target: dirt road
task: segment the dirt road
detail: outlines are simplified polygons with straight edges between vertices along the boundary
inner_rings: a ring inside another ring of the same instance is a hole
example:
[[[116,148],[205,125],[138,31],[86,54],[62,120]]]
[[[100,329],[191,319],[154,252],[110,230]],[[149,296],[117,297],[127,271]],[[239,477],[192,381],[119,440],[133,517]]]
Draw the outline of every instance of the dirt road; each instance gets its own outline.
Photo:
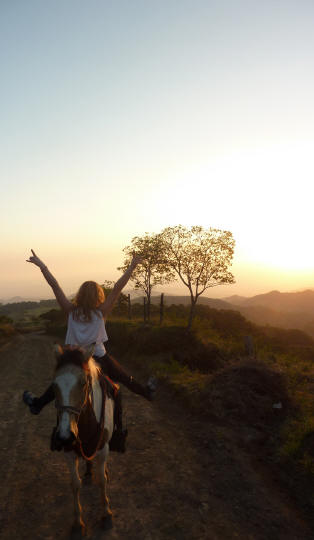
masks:
[[[83,486],[81,496],[88,539],[155,540],[221,540],[230,538],[262,540],[311,540],[314,535],[301,520],[285,493],[281,492],[271,480],[253,467],[247,456],[217,427],[197,421],[173,401],[165,389],[161,389],[154,403],[150,403],[124,389],[123,393],[129,428],[128,451],[123,455],[112,453],[109,462],[110,483],[109,494],[114,515],[114,529],[104,533],[99,527],[101,512],[98,485]],[[49,451],[50,434],[55,421],[55,410],[52,403],[38,416],[31,416],[21,399],[24,388],[39,393],[50,383],[54,364],[51,338],[34,334],[20,336],[13,342],[1,347],[0,410],[0,476],[1,480],[0,503],[0,538],[4,540],[36,539],[64,539],[68,537],[72,521],[72,498],[69,476],[62,453]]]

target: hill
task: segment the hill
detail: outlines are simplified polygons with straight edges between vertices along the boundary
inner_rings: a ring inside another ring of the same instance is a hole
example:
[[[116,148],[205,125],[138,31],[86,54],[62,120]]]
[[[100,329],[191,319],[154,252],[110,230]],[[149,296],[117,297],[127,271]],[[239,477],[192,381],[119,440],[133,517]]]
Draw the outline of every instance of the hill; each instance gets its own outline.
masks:
[[[6,316],[10,318],[15,322],[22,320],[26,316],[38,316],[39,314],[49,310],[50,309],[57,307],[57,302],[53,299],[50,300],[32,301],[13,302],[0,305],[0,315]]]
[[[246,300],[249,298],[238,295],[233,295],[229,297],[225,297],[223,300],[229,303],[237,305],[241,305],[246,302]]]
[[[314,316],[314,291],[309,289],[299,292],[285,292],[283,293],[276,290],[263,294],[253,296],[248,298],[235,296],[226,298],[225,300],[232,304],[244,306],[260,306],[272,309],[281,312],[299,312],[308,313]]]
[[[42,299],[38,297],[29,297],[13,296],[15,297],[4,298],[0,299],[0,304],[9,304],[13,303],[30,302],[38,302]]]
[[[206,305],[213,308],[218,309],[234,309],[234,307],[226,301],[218,299],[201,296],[198,301],[198,305]],[[168,295],[164,295],[164,305],[190,305],[190,296],[180,295],[182,296]],[[160,304],[160,295],[152,296],[152,304]],[[142,297],[135,300],[133,301],[142,301]]]
[[[239,311],[248,319],[258,325],[269,325],[287,329],[298,329],[303,331],[314,337],[314,291],[309,289],[300,292],[282,293],[278,291],[272,291],[268,293],[254,296],[249,298],[234,296],[229,297],[223,300],[228,300],[229,305],[229,309],[235,309]]]

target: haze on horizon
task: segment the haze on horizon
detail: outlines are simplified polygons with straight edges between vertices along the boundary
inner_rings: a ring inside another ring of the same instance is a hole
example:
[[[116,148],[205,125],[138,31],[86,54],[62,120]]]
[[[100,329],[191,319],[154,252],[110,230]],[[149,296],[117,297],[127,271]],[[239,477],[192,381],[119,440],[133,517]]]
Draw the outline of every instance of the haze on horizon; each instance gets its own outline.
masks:
[[[19,296],[51,297],[51,291],[36,268],[25,262],[32,247],[45,262],[68,294],[74,293],[82,281],[92,278],[100,282],[118,279],[123,249],[135,235],[159,231],[170,224],[199,225],[231,230],[236,241],[233,271],[237,284],[210,289],[206,296],[254,295],[272,290],[289,291],[314,287],[314,253],[311,248],[313,203],[312,192],[314,167],[313,98],[314,3],[304,0],[299,2],[243,0],[233,3],[222,0],[205,0],[153,3],[137,0],[79,2],[75,1],[47,3],[31,0],[26,3],[1,3],[0,32],[2,65],[0,142],[2,147],[0,221],[2,231],[0,298]],[[185,289],[172,284],[169,290],[184,293]]]

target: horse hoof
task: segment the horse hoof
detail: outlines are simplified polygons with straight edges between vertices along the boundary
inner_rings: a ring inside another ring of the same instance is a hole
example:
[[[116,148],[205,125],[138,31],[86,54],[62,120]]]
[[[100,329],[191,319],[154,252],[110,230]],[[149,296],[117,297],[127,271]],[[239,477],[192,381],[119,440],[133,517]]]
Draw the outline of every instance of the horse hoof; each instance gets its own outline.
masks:
[[[112,515],[109,515],[102,518],[101,526],[103,530],[108,530],[112,528],[113,526],[113,524]]]
[[[79,525],[75,524],[72,527],[70,535],[70,540],[79,540],[85,536],[86,532],[86,528],[84,524]]]

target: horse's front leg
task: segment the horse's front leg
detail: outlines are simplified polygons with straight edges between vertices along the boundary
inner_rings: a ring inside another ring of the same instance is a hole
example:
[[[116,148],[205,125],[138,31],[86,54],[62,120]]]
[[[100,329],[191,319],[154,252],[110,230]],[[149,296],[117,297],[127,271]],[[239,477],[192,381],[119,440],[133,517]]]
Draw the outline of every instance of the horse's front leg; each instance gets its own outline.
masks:
[[[83,483],[86,484],[91,484],[92,482],[93,473],[92,462],[90,461],[86,461],[86,466],[85,473],[83,479]]]
[[[102,525],[104,529],[108,529],[112,528],[112,512],[110,508],[109,499],[107,495],[107,484],[108,474],[106,468],[106,461],[109,454],[109,447],[106,443],[104,447],[98,454],[95,460],[97,469],[97,474],[100,486],[101,492],[101,500],[104,508],[104,512],[102,520]]]
[[[81,506],[79,497],[81,485],[81,481],[78,470],[78,466],[79,460],[77,456],[74,452],[65,452],[69,469],[71,474],[71,481],[73,494],[74,510],[74,521],[72,529],[72,533],[79,533],[84,534],[86,529],[85,524],[82,518],[81,511]]]

